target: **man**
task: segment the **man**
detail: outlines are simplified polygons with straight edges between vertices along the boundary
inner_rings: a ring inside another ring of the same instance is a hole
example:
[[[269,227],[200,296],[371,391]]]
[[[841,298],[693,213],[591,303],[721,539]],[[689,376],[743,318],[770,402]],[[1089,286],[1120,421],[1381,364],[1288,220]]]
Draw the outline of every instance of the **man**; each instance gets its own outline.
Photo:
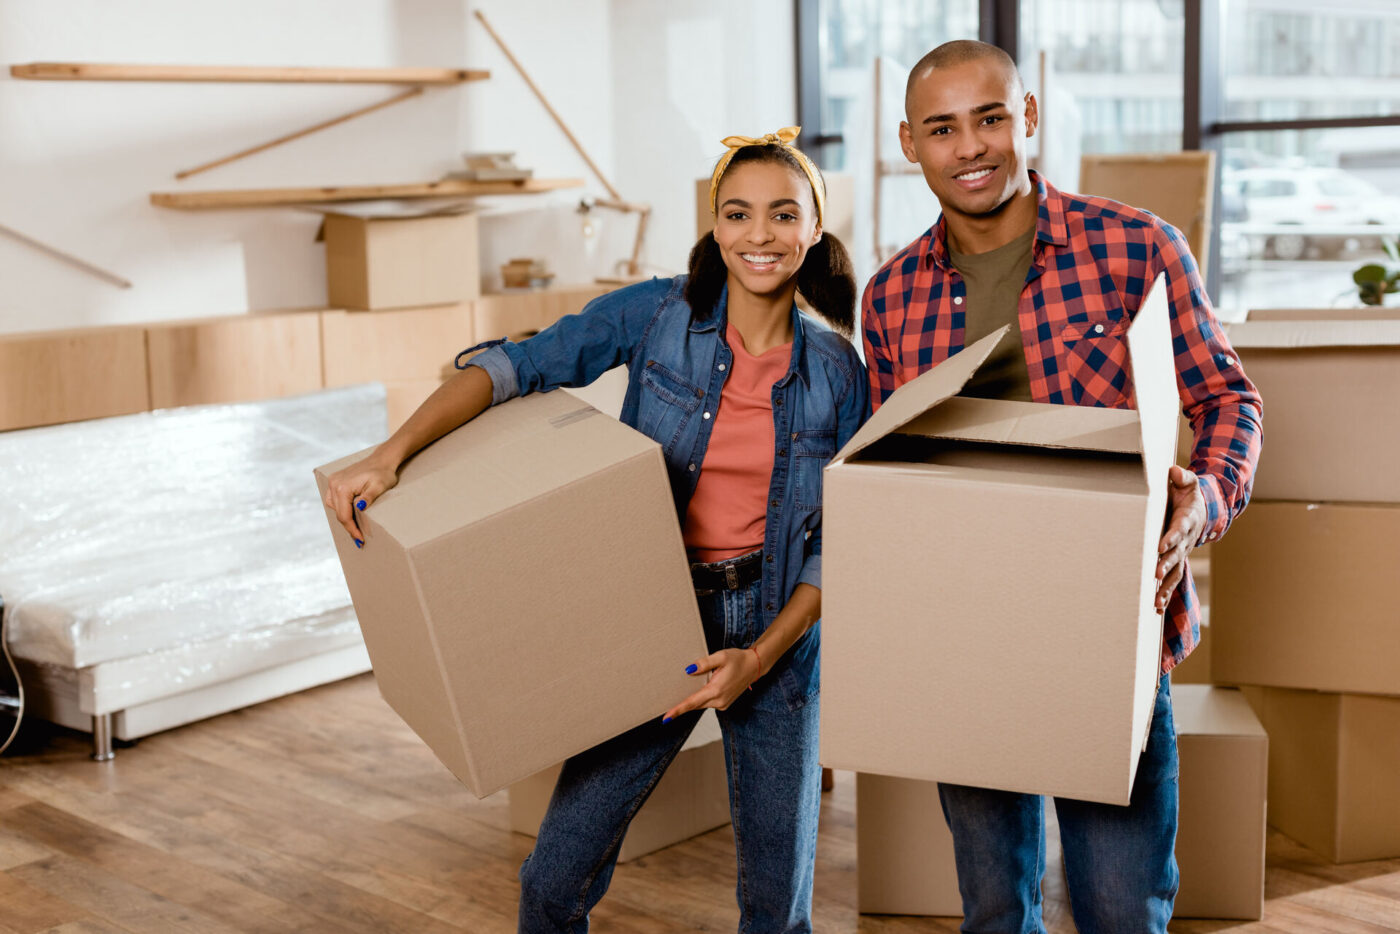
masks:
[[[866,288],[863,300],[864,338],[875,408],[901,385],[1007,322],[1016,326],[963,393],[1047,403],[1129,407],[1131,394],[1125,332],[1153,279],[1165,272],[1180,394],[1196,438],[1189,470],[1171,468],[1168,522],[1158,550],[1156,610],[1165,615],[1162,675],[1148,744],[1141,758],[1129,807],[1056,799],[1072,909],[1079,932],[1165,932],[1176,890],[1177,757],[1167,673],[1193,649],[1199,637],[1199,607],[1185,557],[1193,547],[1219,537],[1246,504],[1260,445],[1261,403],[1214,317],[1194,261],[1180,232],[1150,214],[1107,199],[1061,193],[1025,165],[1025,142],[1037,128],[1036,99],[1024,91],[1013,61],[996,46],[955,40],[931,51],[910,73],[900,142],[908,160],[919,164],[943,211],[937,224],[883,266]],[[965,915],[963,932],[1043,932],[1039,889],[1045,862],[1043,804],[1037,796],[942,784],[939,790],[954,842]]]

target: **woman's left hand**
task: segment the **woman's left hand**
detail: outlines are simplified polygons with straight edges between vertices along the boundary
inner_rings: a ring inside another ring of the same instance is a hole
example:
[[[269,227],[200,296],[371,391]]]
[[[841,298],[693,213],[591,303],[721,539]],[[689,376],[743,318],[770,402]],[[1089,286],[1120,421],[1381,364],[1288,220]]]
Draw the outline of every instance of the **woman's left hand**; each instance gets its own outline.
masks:
[[[725,711],[761,674],[759,657],[749,649],[725,649],[698,660],[687,667],[687,673],[695,676],[710,675],[705,685],[663,715],[663,723],[694,709],[711,708]]]

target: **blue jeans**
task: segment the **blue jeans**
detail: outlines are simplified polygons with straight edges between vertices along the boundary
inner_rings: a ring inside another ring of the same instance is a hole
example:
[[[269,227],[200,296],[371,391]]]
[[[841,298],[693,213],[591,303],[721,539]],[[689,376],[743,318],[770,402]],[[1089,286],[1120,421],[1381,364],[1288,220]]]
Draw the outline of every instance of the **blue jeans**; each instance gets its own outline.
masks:
[[[794,705],[777,678],[764,677],[717,717],[722,729],[737,858],[737,898],[741,911],[740,932],[811,932],[810,913],[820,797],[820,767],[818,761],[818,698]],[[663,724],[659,716],[565,762],[534,848],[520,869],[519,931],[525,934],[588,931],[588,913],[607,891],[626,829],[686,740],[701,715],[697,710]],[[747,646],[760,635],[760,584],[745,589],[718,592],[698,597],[709,650]],[[676,659],[678,667],[691,660]]]
[[[1168,676],[1161,677],[1147,747],[1140,758],[1130,802],[1126,807],[1062,798],[1055,799],[1072,913],[1080,934],[1131,932],[1166,932],[1179,880],[1174,853],[1178,808],[1178,761]],[[1041,882],[1045,866],[1045,830],[1042,797],[948,784],[939,784],[941,802],[954,840],[956,864],[965,917],[961,930],[967,934],[1041,934],[1044,930],[1041,907]]]

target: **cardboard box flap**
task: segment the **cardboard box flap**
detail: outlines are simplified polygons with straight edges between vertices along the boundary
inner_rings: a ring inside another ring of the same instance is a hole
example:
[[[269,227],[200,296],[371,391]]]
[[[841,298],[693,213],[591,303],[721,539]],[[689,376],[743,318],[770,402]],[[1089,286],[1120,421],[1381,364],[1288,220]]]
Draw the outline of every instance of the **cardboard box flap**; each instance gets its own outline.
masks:
[[[1393,320],[1400,320],[1400,307],[1368,307],[1353,308],[1304,308],[1250,309],[1247,313],[1247,320],[1251,322],[1264,321],[1294,321]]]
[[[880,439],[895,432],[933,407],[958,393],[1011,329],[1009,324],[950,357],[895,391],[832,460],[831,464],[839,464]]]
[[[1149,488],[1166,483],[1169,469],[1175,461],[1181,403],[1178,391],[1165,276],[1159,274],[1150,287],[1127,333],[1127,340],[1132,371],[1133,390],[1141,431],[1141,449]]]
[[[1173,719],[1178,736],[1193,735],[1250,736],[1267,737],[1266,732],[1243,695],[1237,689],[1202,685],[1173,685],[1172,692]]]
[[[1400,320],[1382,319],[1374,320],[1249,320],[1229,326],[1227,333],[1232,345],[1238,349],[1302,349],[1332,347],[1379,347],[1400,345]]]
[[[900,430],[900,434],[917,434],[938,438],[1051,448],[1129,454],[1141,454],[1141,436],[1137,411],[1124,409],[1103,409],[1029,402],[956,396],[905,424]]]

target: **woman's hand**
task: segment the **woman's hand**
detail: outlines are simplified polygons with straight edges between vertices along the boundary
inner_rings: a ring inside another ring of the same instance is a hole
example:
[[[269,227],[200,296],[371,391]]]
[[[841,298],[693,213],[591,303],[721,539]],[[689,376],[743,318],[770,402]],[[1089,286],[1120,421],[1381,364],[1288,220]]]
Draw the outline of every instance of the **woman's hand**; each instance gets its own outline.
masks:
[[[356,512],[364,510],[386,491],[398,483],[397,471],[390,466],[376,453],[337,472],[329,478],[325,505],[333,510],[341,524],[351,536],[357,547],[363,547],[363,534],[356,523]]]
[[[710,708],[725,710],[762,674],[759,656],[751,649],[725,649],[698,660],[687,667],[686,672],[694,676],[709,675],[706,684],[679,704],[663,714],[663,723],[694,709]]]

